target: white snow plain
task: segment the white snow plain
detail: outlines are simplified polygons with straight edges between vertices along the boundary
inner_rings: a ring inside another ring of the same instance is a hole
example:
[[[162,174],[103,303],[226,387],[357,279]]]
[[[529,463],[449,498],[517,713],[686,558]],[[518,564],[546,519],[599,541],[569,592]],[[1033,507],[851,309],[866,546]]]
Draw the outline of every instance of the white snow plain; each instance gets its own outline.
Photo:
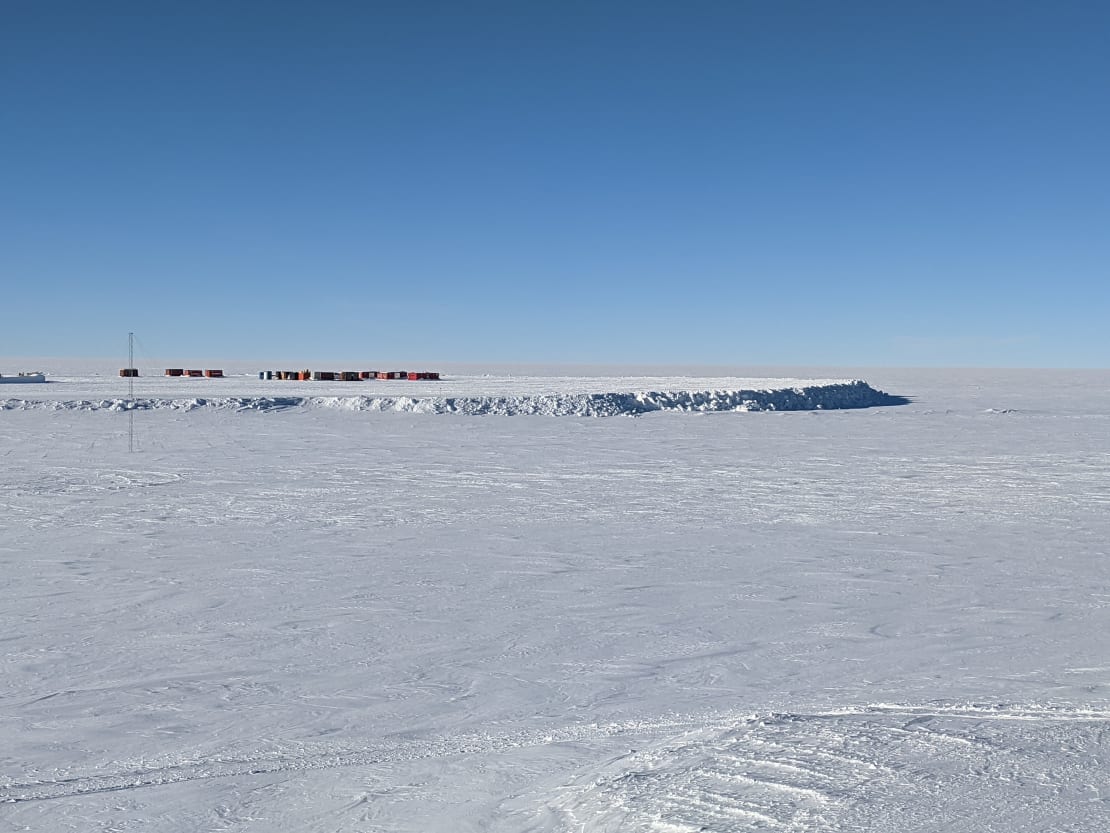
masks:
[[[126,379],[62,375],[43,366],[58,383],[18,391],[26,406],[0,411],[0,643],[0,831],[217,831],[383,833],[387,831],[986,831],[1110,830],[1110,373],[1103,371],[789,371],[793,390],[861,378],[910,404],[847,410],[738,412],[655,411],[632,417],[477,416],[393,410],[367,412],[303,401],[276,411],[199,406],[122,412],[72,404],[124,398]],[[437,391],[466,398],[635,392],[644,373],[553,376],[459,374]],[[145,376],[135,381],[137,399],[254,398],[243,378],[186,381],[204,392],[180,396]],[[758,371],[694,372],[651,390],[726,392]],[[348,397],[269,385],[260,397]]]

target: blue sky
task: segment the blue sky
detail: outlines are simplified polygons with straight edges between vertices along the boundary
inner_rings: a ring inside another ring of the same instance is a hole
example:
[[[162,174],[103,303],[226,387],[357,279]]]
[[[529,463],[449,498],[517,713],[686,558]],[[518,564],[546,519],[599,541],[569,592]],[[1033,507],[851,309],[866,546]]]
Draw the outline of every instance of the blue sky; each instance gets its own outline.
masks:
[[[0,5],[0,283],[0,355],[106,356],[115,354],[132,330],[158,355],[253,358],[634,363],[1110,367],[1110,4],[1103,2],[419,2],[55,2],[8,0]]]

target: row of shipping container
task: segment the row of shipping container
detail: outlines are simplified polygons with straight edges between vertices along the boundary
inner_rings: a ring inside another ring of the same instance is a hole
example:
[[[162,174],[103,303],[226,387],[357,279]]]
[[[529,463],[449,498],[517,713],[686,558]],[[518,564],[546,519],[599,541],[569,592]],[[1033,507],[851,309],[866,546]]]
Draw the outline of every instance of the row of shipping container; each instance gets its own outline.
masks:
[[[312,371],[307,369],[302,371],[259,371],[259,379],[269,380],[273,379],[295,381],[354,381],[377,380],[439,380],[441,375],[437,372],[423,371],[418,372],[410,371]]]
[[[193,377],[224,378],[223,370],[219,369],[206,369],[204,370],[196,369],[167,368],[164,372],[164,376],[175,377]],[[120,376],[126,378],[134,378],[139,376],[139,372],[137,368],[124,368],[119,371]]]
[[[203,370],[172,368],[167,368],[164,375],[172,377],[199,377],[203,376],[209,378],[224,378],[223,370],[218,369],[209,369]]]
[[[322,381],[406,380],[440,380],[439,372],[421,371],[312,371],[307,369],[302,371],[259,371],[258,378],[267,380]],[[196,369],[166,368],[163,374],[168,377],[193,377],[224,378],[223,369]],[[138,368],[124,368],[120,370],[120,377],[139,377]]]

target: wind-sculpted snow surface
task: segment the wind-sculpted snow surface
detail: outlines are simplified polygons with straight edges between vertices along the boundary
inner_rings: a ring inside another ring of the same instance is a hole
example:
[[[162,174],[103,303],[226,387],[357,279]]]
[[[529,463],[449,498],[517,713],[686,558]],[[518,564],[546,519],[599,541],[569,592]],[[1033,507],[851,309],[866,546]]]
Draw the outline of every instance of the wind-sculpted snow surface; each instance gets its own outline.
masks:
[[[810,714],[780,714],[722,723],[653,743],[620,757],[563,789],[526,830],[583,833],[650,833],[654,831],[712,831],[716,833],[747,833],[753,830],[895,833],[918,829],[951,833],[1005,833],[1055,830],[1082,831],[1104,830],[1110,822],[1104,757],[1110,753],[1110,713],[1007,706],[943,706],[878,706]]]
[[[424,413],[429,414],[580,416],[586,417],[635,416],[658,411],[698,412],[739,411],[784,411],[852,409],[905,403],[905,399],[876,390],[862,380],[839,384],[765,390],[656,391],[597,393],[553,393],[516,396],[469,396],[447,397],[428,396],[270,397],[220,397],[108,399],[96,400],[38,400],[16,399],[0,400],[0,410],[62,410],[85,411],[162,410],[191,411],[201,409],[240,411],[280,411],[295,408],[332,408],[351,411]]]

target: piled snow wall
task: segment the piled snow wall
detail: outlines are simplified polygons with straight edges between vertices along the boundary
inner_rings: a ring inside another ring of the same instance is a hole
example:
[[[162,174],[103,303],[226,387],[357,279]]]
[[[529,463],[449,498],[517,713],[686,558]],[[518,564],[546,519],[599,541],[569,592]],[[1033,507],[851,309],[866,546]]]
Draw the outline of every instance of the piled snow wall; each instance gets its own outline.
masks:
[[[482,415],[615,416],[636,416],[659,411],[696,412],[833,410],[904,404],[907,400],[872,388],[863,380],[842,383],[772,390],[659,391],[598,393],[557,393],[515,396],[415,397],[260,397],[154,398],[83,400],[40,400],[12,399],[0,400],[0,410],[102,411],[161,410],[191,411],[201,409],[240,411],[280,411],[295,408],[329,408],[352,411]]]

